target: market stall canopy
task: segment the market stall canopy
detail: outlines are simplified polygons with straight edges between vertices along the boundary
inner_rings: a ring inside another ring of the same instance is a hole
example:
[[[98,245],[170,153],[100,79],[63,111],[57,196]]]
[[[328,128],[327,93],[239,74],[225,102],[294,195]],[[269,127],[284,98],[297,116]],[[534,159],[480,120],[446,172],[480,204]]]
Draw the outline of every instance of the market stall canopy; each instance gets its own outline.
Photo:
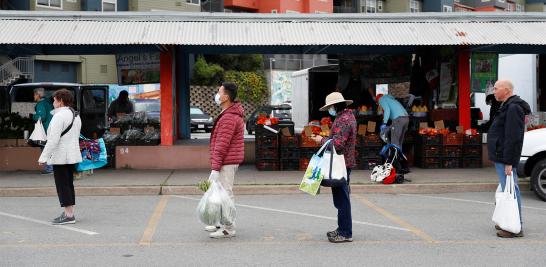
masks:
[[[262,14],[228,13],[130,12],[48,12],[0,11],[0,44],[5,45],[194,45],[217,46],[375,46],[454,45],[546,45],[546,13],[515,13],[474,12],[470,13],[370,14]]]

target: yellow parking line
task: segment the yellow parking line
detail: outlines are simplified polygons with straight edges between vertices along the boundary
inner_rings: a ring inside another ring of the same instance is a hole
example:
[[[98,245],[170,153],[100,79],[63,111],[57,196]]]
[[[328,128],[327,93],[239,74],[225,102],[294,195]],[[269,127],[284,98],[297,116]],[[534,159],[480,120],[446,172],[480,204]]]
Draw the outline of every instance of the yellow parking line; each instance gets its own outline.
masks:
[[[143,246],[146,245],[150,245],[158,223],[160,219],[168,201],[168,197],[167,195],[163,195],[160,200],[155,209],[148,223],[148,225],[144,231],[143,235],[139,243],[139,245]]]
[[[363,203],[369,207],[382,215],[395,223],[407,229],[411,232],[425,241],[429,243],[438,243],[432,237],[416,227],[406,222],[400,218],[378,206],[373,203],[369,200],[363,196],[354,194],[356,195],[353,195]]]

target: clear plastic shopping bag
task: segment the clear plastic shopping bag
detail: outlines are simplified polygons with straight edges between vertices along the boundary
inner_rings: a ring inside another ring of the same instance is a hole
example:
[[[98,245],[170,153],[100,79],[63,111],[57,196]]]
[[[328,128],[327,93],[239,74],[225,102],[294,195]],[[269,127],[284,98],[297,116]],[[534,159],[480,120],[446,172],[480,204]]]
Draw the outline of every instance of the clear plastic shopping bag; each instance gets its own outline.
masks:
[[[211,184],[209,188],[205,193],[199,202],[196,210],[200,221],[206,225],[229,225],[233,224],[236,215],[236,211],[234,203],[226,191],[218,181],[211,181]]]

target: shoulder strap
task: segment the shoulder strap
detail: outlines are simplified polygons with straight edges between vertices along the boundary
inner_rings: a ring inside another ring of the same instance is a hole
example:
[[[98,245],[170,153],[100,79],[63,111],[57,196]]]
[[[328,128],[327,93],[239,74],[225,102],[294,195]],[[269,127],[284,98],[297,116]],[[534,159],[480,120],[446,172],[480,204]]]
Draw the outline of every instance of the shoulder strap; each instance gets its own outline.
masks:
[[[77,114],[78,113],[71,108],[69,108],[73,115],[72,121],[71,122],[69,126],[61,133],[61,137],[65,135],[65,134],[69,132],[73,125],[74,120]]]

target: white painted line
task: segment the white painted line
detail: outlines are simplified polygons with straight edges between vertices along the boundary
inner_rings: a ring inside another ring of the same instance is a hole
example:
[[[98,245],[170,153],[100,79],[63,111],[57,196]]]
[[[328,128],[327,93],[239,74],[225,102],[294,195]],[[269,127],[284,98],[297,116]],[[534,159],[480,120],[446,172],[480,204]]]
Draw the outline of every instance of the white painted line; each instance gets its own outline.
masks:
[[[423,195],[415,194],[401,194],[399,195],[408,196],[436,199],[447,200],[463,202],[475,203],[480,204],[494,205],[494,202],[488,202],[472,200],[455,198],[445,197],[440,197]],[[544,208],[531,207],[527,206],[522,206],[522,208],[537,210],[541,210],[546,211],[546,209]]]
[[[260,210],[269,211],[288,214],[295,215],[310,217],[323,219],[337,221],[337,217],[330,217],[312,214],[285,210],[276,209],[249,205],[240,204],[236,204],[236,206],[241,207]],[[399,227],[371,223],[367,222],[358,221],[352,220],[353,224],[365,225],[370,226],[395,230],[404,231],[409,231],[408,229]],[[199,201],[200,199],[190,197],[182,196],[173,196],[173,197],[191,200]]]
[[[51,222],[42,221],[31,218],[26,217],[7,213],[1,212],[0,211],[0,215],[3,216],[12,218],[26,221],[44,225],[60,228],[89,235],[95,235],[100,234],[95,232],[94,232],[77,228],[65,225],[52,225]]]

